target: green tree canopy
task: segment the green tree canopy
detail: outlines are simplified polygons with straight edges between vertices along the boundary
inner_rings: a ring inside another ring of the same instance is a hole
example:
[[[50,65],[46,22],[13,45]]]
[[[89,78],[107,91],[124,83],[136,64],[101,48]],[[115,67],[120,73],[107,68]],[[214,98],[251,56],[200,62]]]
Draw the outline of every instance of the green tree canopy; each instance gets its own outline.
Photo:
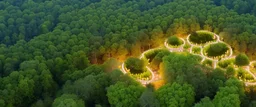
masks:
[[[215,44],[210,44],[209,46],[205,47],[205,50],[207,54],[207,56],[216,57],[214,56],[219,56],[225,54],[228,50],[229,49],[226,44],[222,43],[217,43]]]
[[[154,93],[152,88],[147,88],[142,94],[139,99],[140,102],[140,106],[143,107],[160,107],[160,104],[156,97],[155,93]]]
[[[108,88],[107,89],[107,95],[110,105],[116,107],[134,107],[139,106],[139,102],[138,100],[142,93],[143,93],[144,89],[142,86],[136,85],[129,85],[123,82],[119,82],[114,85],[112,85]]]
[[[201,100],[198,104],[197,102],[194,107],[215,107],[210,98],[208,97],[206,97],[202,99]]]
[[[156,91],[156,95],[159,101],[161,106],[164,107],[179,107],[177,106],[184,107],[188,107],[192,106],[195,100],[195,96],[194,89],[191,85],[187,84],[181,84],[183,85],[176,83],[171,84],[167,84],[161,87]]]
[[[235,59],[235,64],[239,66],[245,66],[249,64],[249,59],[246,54],[242,53],[242,54],[237,55]]]
[[[125,62],[125,64],[126,68],[130,70],[130,72],[136,74],[144,72],[145,68],[145,65],[143,61],[137,58],[136,58],[130,57],[132,58],[128,58]]]
[[[172,45],[174,46],[178,46],[182,44],[184,42],[178,38],[178,37],[174,35],[170,37],[169,37],[167,42]]]
[[[79,97],[73,94],[63,94],[63,95],[55,99],[52,105],[52,107],[85,107],[84,101],[78,98]]]

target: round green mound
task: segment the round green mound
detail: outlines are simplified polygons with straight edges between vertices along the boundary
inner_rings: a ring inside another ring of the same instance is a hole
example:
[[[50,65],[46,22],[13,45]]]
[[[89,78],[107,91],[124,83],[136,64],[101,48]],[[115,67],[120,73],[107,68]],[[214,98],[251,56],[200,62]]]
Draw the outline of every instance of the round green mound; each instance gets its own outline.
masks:
[[[176,36],[171,36],[170,38],[169,36],[167,43],[173,46],[179,46],[183,44],[183,41]]]
[[[210,32],[202,31],[197,31],[199,32],[195,32],[191,33],[190,38],[189,36],[189,40],[193,43],[198,44],[202,44],[212,41],[214,41],[214,34]]]
[[[207,46],[204,48],[204,52],[205,52],[207,56],[212,57],[220,56],[225,54],[229,49],[227,45],[223,43],[214,43],[216,44],[211,44]]]
[[[133,57],[129,58],[125,61],[125,65],[127,69],[129,69],[131,74],[139,74],[144,72],[145,70],[145,66],[143,60],[141,60],[137,58],[131,58]]]

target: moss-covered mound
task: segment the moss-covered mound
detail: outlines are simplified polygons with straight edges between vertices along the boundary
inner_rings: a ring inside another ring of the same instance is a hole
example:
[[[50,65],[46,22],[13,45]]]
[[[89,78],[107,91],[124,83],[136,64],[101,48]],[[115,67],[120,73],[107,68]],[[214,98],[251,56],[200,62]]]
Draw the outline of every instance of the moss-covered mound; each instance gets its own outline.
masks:
[[[211,44],[207,46],[204,48],[204,52],[205,52],[207,56],[212,57],[220,56],[225,54],[228,50],[229,49],[227,45],[223,43],[214,43],[216,44]]]

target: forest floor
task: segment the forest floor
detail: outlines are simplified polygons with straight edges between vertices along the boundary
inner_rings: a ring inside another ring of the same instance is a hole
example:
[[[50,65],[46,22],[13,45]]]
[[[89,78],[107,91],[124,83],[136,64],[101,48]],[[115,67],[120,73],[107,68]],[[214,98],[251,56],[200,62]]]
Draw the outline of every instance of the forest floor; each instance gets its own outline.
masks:
[[[182,38],[180,38],[183,42],[183,44],[177,47],[172,47],[167,43],[167,39],[164,43],[165,48],[156,48],[150,49],[146,51],[145,51],[141,54],[139,58],[142,59],[144,56],[145,58],[145,53],[147,53],[147,52],[159,49],[167,49],[171,52],[185,52],[185,50],[189,50],[189,53],[195,55],[202,57],[201,63],[207,59],[212,61],[213,62],[212,67],[213,68],[215,69],[217,66],[218,62],[225,60],[232,59],[233,59],[237,56],[233,55],[233,51],[230,45],[220,40],[220,39],[219,35],[215,34],[214,33],[214,37],[215,41],[213,41],[203,44],[195,44],[191,43],[189,39],[190,35],[187,36],[186,40]],[[229,49],[228,55],[221,56],[221,58],[213,58],[206,56],[203,52],[203,48],[207,45],[214,44],[217,43],[223,43],[227,45]],[[147,70],[151,72],[151,79],[147,80],[143,80],[137,79],[142,85],[144,85],[161,80],[163,80],[162,76],[157,72],[159,71],[153,71],[150,67],[146,66]],[[256,73],[252,73],[251,68],[250,70],[252,63],[256,62],[256,61],[251,61],[249,65],[247,66],[241,67],[246,71],[256,80]],[[192,49],[194,48],[192,47],[200,47],[201,51],[200,54],[193,53]],[[127,73],[127,69],[124,64],[124,61],[122,64],[121,71],[125,74]],[[245,85],[248,86],[256,85],[256,82],[248,82],[244,81]],[[184,49],[184,47],[186,43],[191,47],[187,49]]]

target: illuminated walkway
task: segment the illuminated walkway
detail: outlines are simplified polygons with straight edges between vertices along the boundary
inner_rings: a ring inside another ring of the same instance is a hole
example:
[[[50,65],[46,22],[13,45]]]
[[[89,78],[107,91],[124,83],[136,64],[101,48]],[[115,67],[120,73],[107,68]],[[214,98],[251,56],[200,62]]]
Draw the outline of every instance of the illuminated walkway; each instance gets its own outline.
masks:
[[[202,57],[201,63],[203,63],[207,58],[207,60],[211,60],[213,62],[212,66],[214,69],[216,68],[218,63],[221,61],[230,59],[234,59],[236,57],[234,56],[233,55],[233,51],[231,47],[231,46],[224,42],[220,40],[220,36],[214,33],[213,32],[215,41],[213,41],[203,44],[195,44],[191,43],[189,39],[190,35],[187,36],[186,41],[182,38],[180,38],[183,42],[183,44],[179,46],[175,47],[172,47],[167,43],[167,39],[164,43],[165,48],[156,48],[150,49],[146,51],[145,51],[141,54],[139,58],[142,59],[142,58],[146,58],[145,55],[146,52],[162,49],[167,49],[171,52],[184,52],[184,47],[186,43],[189,45],[190,45],[189,52],[191,54],[196,55]],[[211,58],[206,56],[203,51],[203,47],[207,46],[208,45],[215,44],[217,43],[223,43],[227,45],[229,49],[228,54],[229,55],[222,56],[219,61],[218,58]],[[137,79],[141,84],[145,85],[162,79],[162,78],[157,71],[153,71],[150,67],[146,66],[146,68],[151,74],[151,78],[148,80],[143,80]],[[247,66],[243,67],[246,72],[253,76],[254,80],[256,80],[256,78],[255,74],[252,73],[250,69],[250,66],[252,66],[252,63],[256,63],[256,61],[251,61],[249,66]],[[124,62],[123,62],[121,67],[121,71],[125,74],[126,74],[128,70],[127,69],[125,66]],[[201,49],[200,54],[193,53],[193,47],[198,47]],[[246,86],[252,86],[256,85],[256,82],[244,82]]]

